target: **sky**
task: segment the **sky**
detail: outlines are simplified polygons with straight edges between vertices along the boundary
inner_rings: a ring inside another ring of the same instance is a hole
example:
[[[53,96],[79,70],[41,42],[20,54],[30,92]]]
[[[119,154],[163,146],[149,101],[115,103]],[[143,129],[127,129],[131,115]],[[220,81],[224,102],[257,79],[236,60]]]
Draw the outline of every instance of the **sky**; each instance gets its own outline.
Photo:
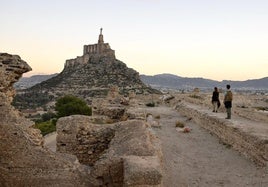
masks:
[[[25,75],[60,73],[63,69],[65,60],[75,58],[83,54],[83,45],[96,44],[101,27],[103,30],[104,42],[108,43],[115,52],[116,58],[124,62],[127,66],[136,70],[141,74],[152,75],[164,73],[169,73],[184,77],[201,77],[219,81],[224,80],[243,80],[263,78],[268,76],[268,0],[105,0],[0,0],[0,51],[18,55],[30,65],[33,70]]]

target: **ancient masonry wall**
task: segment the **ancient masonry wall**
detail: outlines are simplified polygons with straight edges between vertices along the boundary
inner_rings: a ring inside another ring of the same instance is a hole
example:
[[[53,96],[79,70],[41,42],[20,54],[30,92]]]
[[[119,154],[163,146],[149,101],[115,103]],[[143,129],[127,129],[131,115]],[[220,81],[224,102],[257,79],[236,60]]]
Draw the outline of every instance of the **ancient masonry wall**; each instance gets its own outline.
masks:
[[[196,109],[188,107],[184,105],[177,105],[177,110],[186,116],[193,118],[193,120],[204,128],[216,135],[225,143],[232,146],[233,148],[252,160],[256,163],[261,166],[268,166],[267,161],[268,163],[268,144],[267,140],[264,140],[258,137],[248,133],[244,132],[240,129],[234,126],[231,121],[228,121],[217,118],[212,117],[206,114],[200,112]]]
[[[111,50],[112,51],[113,51],[110,47],[108,43],[99,43],[101,44],[85,45],[84,44],[84,49],[83,53],[84,55],[87,54],[99,54],[107,52]]]
[[[104,150],[108,149],[108,146],[111,140],[114,136],[114,131],[112,126],[106,125],[99,125],[90,123],[91,117],[86,116],[75,115],[77,116],[72,116],[64,118],[59,119],[57,123],[57,152],[67,153],[71,154],[76,155],[80,163],[92,166],[100,156],[103,154]]]
[[[74,115],[62,118],[59,119],[57,123],[57,151],[76,155],[79,161],[84,164],[92,166],[91,167],[90,181],[97,186],[155,186],[162,187],[162,179],[161,150],[153,142],[154,137],[147,128],[147,125],[144,121],[136,120],[121,122],[114,124],[93,124],[89,116]]]
[[[96,57],[94,58],[101,57],[108,57],[112,59],[116,58],[115,57],[115,51],[111,49],[108,43],[103,43],[101,44],[85,45],[84,47],[83,56],[78,56],[74,59],[70,59],[66,60],[65,65],[65,67],[70,66],[72,66],[78,64],[84,64],[88,63],[88,62],[91,57]]]
[[[88,63],[90,58],[92,57],[96,59],[98,59],[101,57],[108,57],[114,59],[115,57],[115,51],[111,49],[109,43],[104,43],[102,32],[102,28],[101,27],[100,32],[99,38],[97,44],[88,45],[84,45],[83,50],[83,56],[78,56],[77,58],[73,59],[66,60],[65,64],[65,68],[66,67],[72,66],[78,64],[83,64]]]

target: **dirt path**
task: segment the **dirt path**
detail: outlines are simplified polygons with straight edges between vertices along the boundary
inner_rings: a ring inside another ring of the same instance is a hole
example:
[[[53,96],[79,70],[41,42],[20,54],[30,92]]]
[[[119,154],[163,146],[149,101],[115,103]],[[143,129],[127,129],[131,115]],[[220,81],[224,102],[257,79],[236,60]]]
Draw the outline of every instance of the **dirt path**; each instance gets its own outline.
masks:
[[[161,129],[155,128],[154,130],[162,145],[164,170],[164,175],[163,179],[165,187],[176,187],[193,186],[204,187],[211,186],[215,187],[218,186],[239,187],[246,186],[261,187],[268,186],[268,171],[263,168],[259,168],[250,161],[229,147],[220,143],[218,138],[212,135],[208,132],[179,114],[178,112],[168,107],[156,107],[145,110],[155,116],[160,115],[159,121],[162,127]],[[175,124],[178,119],[193,130],[189,133],[183,133],[176,131]]]
[[[51,133],[45,136],[44,138],[45,142],[44,140],[44,146],[50,149],[51,151],[56,152],[56,138],[57,134],[58,133],[54,132],[52,133]]]

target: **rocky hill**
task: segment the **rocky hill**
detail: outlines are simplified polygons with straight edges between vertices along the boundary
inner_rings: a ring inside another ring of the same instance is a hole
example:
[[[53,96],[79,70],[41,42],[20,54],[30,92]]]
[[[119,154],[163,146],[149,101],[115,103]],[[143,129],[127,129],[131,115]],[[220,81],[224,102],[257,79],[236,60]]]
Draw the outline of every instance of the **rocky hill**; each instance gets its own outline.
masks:
[[[181,77],[176,75],[170,74],[159,74],[152,76],[144,75],[140,75],[140,79],[146,84],[152,86],[150,87],[159,88],[175,89],[194,88],[196,87],[201,88],[208,88],[210,89],[216,85],[221,87],[225,87],[226,84],[231,84],[233,88],[240,89],[250,89],[257,90],[259,89],[268,90],[268,77],[263,78],[259,79],[255,79],[243,81],[235,81],[229,80],[217,81],[209,79],[199,78],[193,78]],[[31,87],[37,84],[47,80],[59,74],[56,73],[55,74],[47,75],[36,75],[29,77],[22,77],[15,85],[15,89],[27,88]]]
[[[23,77],[19,79],[19,81],[14,84],[14,88],[17,89],[24,89],[29,88],[37,84],[47,80],[59,74],[57,73],[53,74],[47,75],[34,75],[30,77]]]
[[[209,88],[210,89],[216,86],[224,88],[227,84],[231,84],[234,89],[254,90],[258,90],[262,89],[264,90],[268,90],[268,77],[263,78],[259,79],[255,79],[243,81],[235,81],[229,80],[217,81],[209,79],[199,78],[193,78],[181,77],[176,75],[168,74],[159,74],[157,75],[152,76],[142,75],[140,76],[142,81],[146,84],[150,85],[155,88],[179,89],[191,89],[196,87],[198,88],[205,89]]]
[[[126,64],[117,59],[116,59],[114,51],[110,47],[108,43],[104,43],[103,39],[102,30],[97,44],[89,45],[85,45],[83,55],[74,59],[66,60],[65,66],[62,72],[51,78],[21,92],[19,92],[15,99],[14,106],[27,106],[31,108],[43,105],[62,95],[71,94],[89,100],[93,97],[105,97],[110,89],[114,87],[118,88],[120,94],[128,95],[131,91],[136,94],[161,93],[160,92],[144,84],[140,79],[138,72],[126,66]]]

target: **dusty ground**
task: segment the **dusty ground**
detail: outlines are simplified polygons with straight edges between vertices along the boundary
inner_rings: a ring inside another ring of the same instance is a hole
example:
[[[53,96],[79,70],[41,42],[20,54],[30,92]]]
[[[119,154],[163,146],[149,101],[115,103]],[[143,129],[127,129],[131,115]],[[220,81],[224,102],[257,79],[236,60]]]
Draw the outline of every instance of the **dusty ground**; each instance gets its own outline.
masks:
[[[54,132],[52,133],[51,133],[45,136],[44,138],[45,142],[44,140],[44,146],[47,147],[54,152],[56,152],[56,138],[57,134],[58,133]]]
[[[146,112],[150,113],[154,116],[160,115],[159,121],[162,127],[163,128],[155,128],[154,130],[162,145],[164,172],[164,187],[204,186],[256,186],[260,187],[268,186],[268,172],[263,168],[259,168],[251,161],[240,155],[235,151],[220,143],[219,139],[200,127],[179,114],[178,112],[168,107],[161,106],[163,107],[146,108]],[[176,131],[175,124],[178,119],[193,130],[189,133],[184,133]]]

